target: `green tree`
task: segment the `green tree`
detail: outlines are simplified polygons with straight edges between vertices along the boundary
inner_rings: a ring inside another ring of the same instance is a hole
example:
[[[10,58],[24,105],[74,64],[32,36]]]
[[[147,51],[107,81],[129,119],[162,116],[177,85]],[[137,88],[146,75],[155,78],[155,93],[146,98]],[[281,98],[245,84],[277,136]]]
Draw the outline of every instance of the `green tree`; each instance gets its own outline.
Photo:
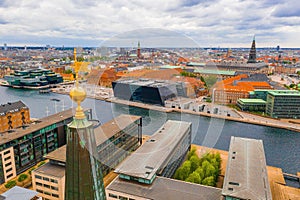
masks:
[[[200,175],[196,172],[192,172],[194,173],[191,173],[185,181],[193,183],[200,184],[201,183],[201,179]]]
[[[15,184],[17,184],[15,180],[10,180],[12,181],[8,181],[5,185],[5,188],[9,189],[15,186],[17,185]]]
[[[195,155],[196,155],[196,148],[192,148],[188,153],[188,157],[187,155],[188,158],[186,159],[190,160],[191,157]]]
[[[41,162],[37,165],[39,167],[45,164],[47,162],[43,161]]]
[[[28,172],[31,176],[32,171],[36,169],[37,168],[33,167],[32,168],[28,170]]]
[[[28,177],[28,175],[26,174],[21,174],[20,176],[19,174],[18,181],[19,182],[21,182],[27,179]]]
[[[189,176],[191,167],[191,162],[189,161],[185,161],[182,166],[181,177],[183,178],[180,180],[184,180]]]
[[[65,74],[69,74],[73,73],[72,69],[68,69],[64,71]]]
[[[198,156],[196,155],[194,155],[189,159],[191,163],[191,166],[190,171],[193,172],[199,167],[200,160]]]
[[[215,186],[216,184],[215,180],[213,176],[208,176],[210,177],[205,177],[207,178],[203,179],[201,183],[204,185],[211,186]]]
[[[199,174],[201,179],[201,181],[204,177],[205,176],[204,171],[201,166],[199,167],[194,171]]]

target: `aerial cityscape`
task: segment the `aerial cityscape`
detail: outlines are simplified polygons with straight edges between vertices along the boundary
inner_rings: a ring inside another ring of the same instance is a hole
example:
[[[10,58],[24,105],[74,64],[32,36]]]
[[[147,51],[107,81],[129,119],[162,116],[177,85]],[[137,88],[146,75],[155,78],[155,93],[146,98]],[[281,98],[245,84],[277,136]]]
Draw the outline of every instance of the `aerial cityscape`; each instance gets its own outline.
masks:
[[[183,200],[300,200],[300,65],[299,14],[300,4],[295,0],[274,1],[226,0],[200,1],[88,1],[5,1],[0,2],[0,200],[163,200],[168,199]]]

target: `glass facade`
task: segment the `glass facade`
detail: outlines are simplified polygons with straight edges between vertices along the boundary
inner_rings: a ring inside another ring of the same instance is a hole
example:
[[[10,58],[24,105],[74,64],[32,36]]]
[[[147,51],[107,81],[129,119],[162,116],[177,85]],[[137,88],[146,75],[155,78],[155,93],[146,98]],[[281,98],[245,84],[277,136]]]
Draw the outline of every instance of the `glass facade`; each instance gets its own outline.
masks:
[[[97,150],[99,154],[99,158],[101,162],[102,166],[101,165],[102,171],[104,176],[110,172],[112,170],[132,152],[136,150],[140,145],[141,137],[141,128],[140,130],[141,122],[141,118],[134,122],[129,125],[125,128],[112,136],[108,140],[97,147]]]

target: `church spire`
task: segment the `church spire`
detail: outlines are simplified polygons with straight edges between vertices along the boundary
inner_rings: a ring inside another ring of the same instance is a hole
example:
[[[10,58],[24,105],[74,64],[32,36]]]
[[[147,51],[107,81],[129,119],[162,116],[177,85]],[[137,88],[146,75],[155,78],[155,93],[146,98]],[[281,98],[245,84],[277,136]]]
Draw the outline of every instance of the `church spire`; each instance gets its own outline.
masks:
[[[249,58],[247,63],[256,63],[256,46],[255,39],[255,35],[254,35],[250,51],[249,56]]]
[[[81,102],[85,101],[86,95],[85,90],[79,86],[78,75],[81,63],[76,60],[76,49],[74,49],[74,66],[76,74],[76,83],[74,88],[70,92],[71,99],[77,103],[76,112],[72,122],[68,124],[67,135],[66,169],[65,194],[65,200],[104,200],[106,199],[103,181],[103,178],[98,157],[96,150],[96,145],[94,133],[93,124],[89,121],[87,119],[81,106]]]

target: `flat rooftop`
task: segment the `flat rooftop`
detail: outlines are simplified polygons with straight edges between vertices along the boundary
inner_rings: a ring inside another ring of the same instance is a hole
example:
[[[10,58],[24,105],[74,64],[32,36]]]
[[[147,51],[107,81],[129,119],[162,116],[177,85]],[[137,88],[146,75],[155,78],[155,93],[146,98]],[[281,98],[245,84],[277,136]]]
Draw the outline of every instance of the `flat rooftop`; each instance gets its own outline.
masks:
[[[125,128],[142,117],[138,116],[122,114],[106,123],[94,129],[95,138],[97,146],[101,144],[117,133]],[[62,162],[66,163],[66,145],[65,145],[51,152],[45,156],[45,158]]]
[[[265,155],[262,140],[248,139],[247,138],[231,137],[231,139],[227,164],[227,168],[224,181],[222,193],[224,196],[228,196],[237,198],[242,199],[261,199],[270,200],[272,199],[266,166]]]
[[[227,75],[234,76],[236,73],[236,71],[230,71],[222,70],[204,69],[200,69],[196,68],[194,72],[197,73],[208,74],[223,75]]]
[[[33,190],[32,190],[17,186],[14,186],[14,187],[4,193],[0,195],[0,200],[30,200],[37,196],[38,194],[39,193]]]
[[[115,172],[120,174],[124,174],[135,177],[151,180],[156,173],[163,165],[178,144],[182,137],[184,137],[188,129],[192,127],[190,122],[168,120],[165,124],[154,133],[146,142],[119,165]]]
[[[50,116],[43,118],[40,119],[36,122],[32,124],[28,124],[25,128],[21,128],[13,129],[9,131],[1,133],[0,134],[0,145],[4,144],[10,141],[18,138],[23,137],[23,136],[39,130],[46,127],[57,123],[67,119],[72,118],[75,112],[75,109],[68,109],[68,110],[60,112]]]
[[[218,200],[221,198],[222,194],[221,195],[222,189],[207,186],[185,182],[168,178],[158,176],[151,185],[147,185],[136,183],[137,182],[123,180],[117,177],[111,184],[106,187],[107,192],[113,191],[120,192],[125,194],[137,196],[142,198],[151,199],[158,199],[187,200]]]
[[[263,104],[267,104],[265,103],[267,102],[261,99],[247,99],[241,98],[237,101],[240,101],[242,103],[247,103],[245,104],[250,103]]]
[[[61,178],[65,176],[65,167],[63,166],[56,165],[52,164],[49,162],[45,164],[38,168],[34,170],[37,173],[46,174],[46,175],[54,177]]]
[[[272,90],[267,93],[270,94],[274,96],[300,96],[300,92],[295,90]]]

